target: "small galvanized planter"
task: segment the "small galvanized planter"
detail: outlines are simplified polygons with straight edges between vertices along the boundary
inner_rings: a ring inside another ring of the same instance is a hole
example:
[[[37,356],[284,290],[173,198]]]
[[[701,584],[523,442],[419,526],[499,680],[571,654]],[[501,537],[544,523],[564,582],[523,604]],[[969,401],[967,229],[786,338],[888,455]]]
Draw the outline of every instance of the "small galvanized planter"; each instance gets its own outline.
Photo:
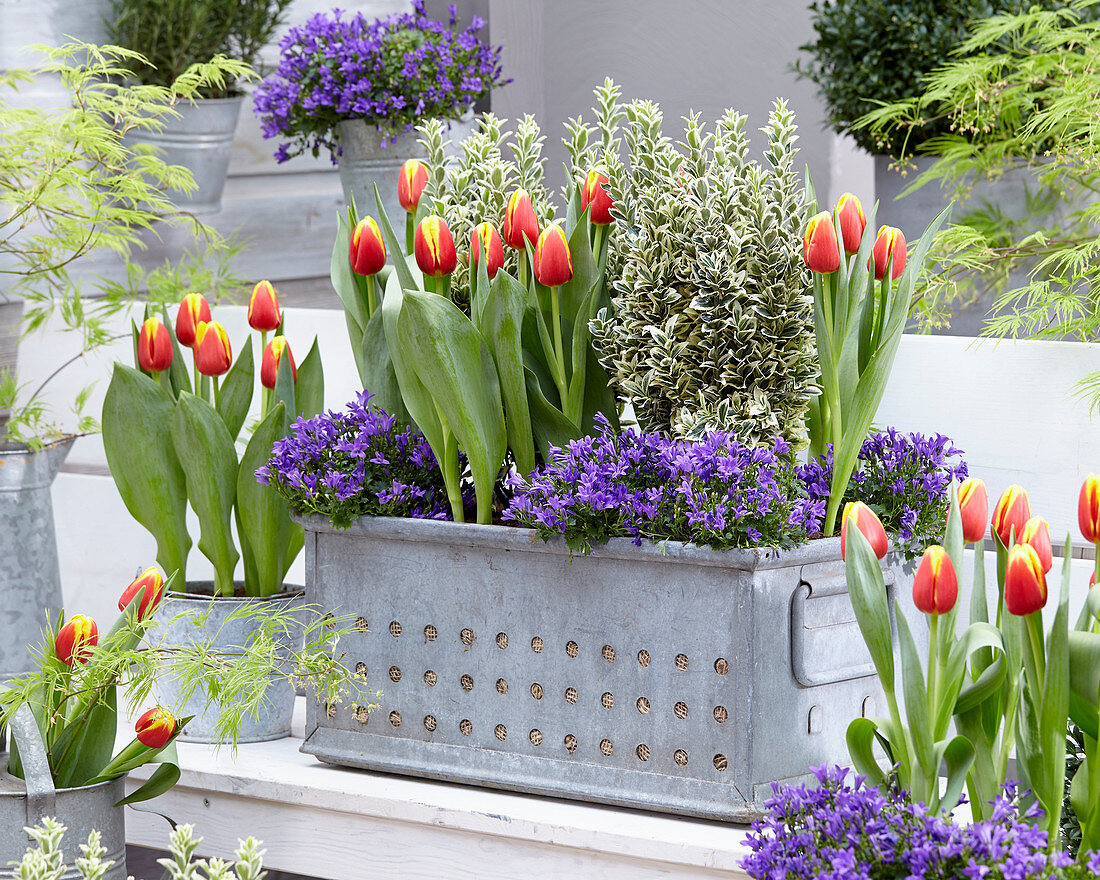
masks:
[[[113,806],[125,796],[123,778],[91,786],[55,791],[40,733],[28,706],[24,705],[12,718],[10,730],[18,745],[26,781],[7,774],[7,755],[2,756],[4,772],[0,775],[0,880],[13,880],[19,875],[11,863],[18,863],[28,848],[35,844],[23,828],[36,826],[46,817],[55,818],[67,827],[62,843],[64,869],[61,875],[62,880],[75,880],[80,876],[74,864],[81,855],[79,846],[87,842],[90,831],[98,831],[107,852],[103,859],[115,862],[104,876],[104,880],[122,880],[126,878],[125,826],[123,808]]]
[[[191,193],[173,192],[170,197],[178,206],[194,213],[217,212],[220,208],[243,95],[180,102],[173,107],[178,116],[167,117],[162,131],[130,131],[123,140],[131,149],[135,143],[147,144],[157,148],[157,153],[167,164],[184,166],[191,172],[197,187]]]
[[[355,620],[356,631],[340,641],[346,663],[382,692],[380,707],[370,713],[350,701],[329,707],[310,704],[303,750],[327,762],[459,782],[727,820],[745,820],[761,813],[772,781],[802,779],[817,763],[848,763],[844,732],[853,716],[875,713],[878,685],[847,597],[838,539],[825,539],[781,553],[769,550],[717,551],[672,542],[639,547],[619,538],[588,556],[575,556],[560,542],[545,544],[527,529],[365,517],[345,531],[334,530],[323,517],[305,517],[307,589],[312,603]]]
[[[22,447],[0,447],[0,594],[3,598],[3,613],[0,617],[0,685],[14,676],[37,667],[30,649],[39,645],[47,616],[56,621],[62,605],[61,585],[55,527],[51,497],[51,486],[74,441],[71,436],[35,451]]]
[[[229,652],[249,644],[255,632],[255,624],[251,619],[230,619],[247,604],[261,602],[275,610],[294,607],[300,604],[302,593],[299,587],[286,587],[284,592],[266,599],[212,596],[212,584],[206,584],[206,593],[167,593],[157,612],[163,622],[161,638],[164,645],[190,646],[213,637],[214,651]],[[256,716],[245,713],[237,740],[242,743],[276,740],[290,735],[295,696],[295,689],[285,677],[276,677],[269,685],[264,706]],[[205,690],[200,687],[187,699],[183,700],[179,682],[169,677],[156,682],[161,703],[179,717],[194,715],[178,739],[187,742],[215,743],[219,741],[217,730],[219,708],[215,702],[209,705]],[[202,584],[189,584],[194,589],[201,590]]]

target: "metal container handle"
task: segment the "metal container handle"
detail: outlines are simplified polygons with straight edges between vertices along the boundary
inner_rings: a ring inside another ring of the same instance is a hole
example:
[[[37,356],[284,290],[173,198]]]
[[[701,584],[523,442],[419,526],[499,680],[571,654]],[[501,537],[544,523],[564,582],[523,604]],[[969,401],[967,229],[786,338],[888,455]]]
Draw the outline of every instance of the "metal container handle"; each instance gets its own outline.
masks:
[[[24,702],[10,719],[9,726],[14,743],[18,746],[26,790],[26,816],[28,827],[39,823],[44,816],[54,816],[56,793],[43,740],[37,722],[29,705]]]

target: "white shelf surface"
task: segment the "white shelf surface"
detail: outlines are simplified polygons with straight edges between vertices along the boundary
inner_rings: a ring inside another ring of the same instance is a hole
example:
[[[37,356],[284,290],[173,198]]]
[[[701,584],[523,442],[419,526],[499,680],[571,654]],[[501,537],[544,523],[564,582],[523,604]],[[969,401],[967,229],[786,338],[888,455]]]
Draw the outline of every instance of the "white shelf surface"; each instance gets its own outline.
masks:
[[[146,805],[179,823],[192,823],[204,841],[199,855],[230,857],[239,839],[251,835],[263,841],[267,868],[337,880],[358,880],[367,875],[408,880],[445,880],[456,879],[515,880],[530,872],[543,880],[630,880],[746,877],[737,865],[747,852],[744,827],[329,766],[299,751],[304,725],[304,700],[298,699],[293,737],[273,742],[241,745],[234,756],[229,749],[189,743],[178,744],[182,776],[175,789]],[[128,809],[128,843],[165,849],[169,828],[162,816]],[[128,785],[133,789],[149,768],[132,773]]]

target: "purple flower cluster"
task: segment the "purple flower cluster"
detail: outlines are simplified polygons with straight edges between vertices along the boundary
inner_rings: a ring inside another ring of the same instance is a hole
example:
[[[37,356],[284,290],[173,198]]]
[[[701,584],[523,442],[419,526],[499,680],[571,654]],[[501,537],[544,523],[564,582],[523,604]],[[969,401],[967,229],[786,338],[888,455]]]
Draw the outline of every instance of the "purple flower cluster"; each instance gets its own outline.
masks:
[[[939,814],[930,814],[922,804],[914,804],[904,792],[878,790],[844,768],[815,768],[818,785],[774,786],[775,796],[766,803],[770,815],[755,823],[747,841],[752,852],[741,861],[745,871],[756,880],[938,880],[1028,880],[1058,876],[1086,876],[1100,868],[1100,857],[1066,871],[1073,861],[1065,852],[1048,852],[1046,832],[1033,825],[1039,807],[1033,806],[1021,814],[1016,786],[1011,783],[994,802],[991,818],[971,824],[957,824]]]
[[[551,448],[548,463],[531,474],[526,481],[516,476],[507,481],[515,493],[502,519],[537,529],[545,539],[562,535],[570,547],[583,553],[613,537],[632,537],[637,545],[644,539],[671,539],[719,548],[757,546],[789,546],[804,540],[818,527],[824,512],[824,502],[807,498],[797,485],[795,463],[787,443],[778,439],[772,448],[741,447],[729,432],[712,432],[698,442],[672,441],[658,434],[641,434],[630,429],[617,434],[606,420],[597,416],[598,434],[570,442],[564,449]]]
[[[863,444],[843,502],[859,500],[871,507],[895,539],[895,545],[911,558],[921,555],[928,545],[942,541],[949,503],[949,488],[953,479],[961,481],[967,477],[968,469],[961,452],[950,439],[940,434],[929,436],[906,433],[889,428],[882,432],[872,434]],[[832,471],[833,453],[831,443],[823,459],[813,460],[798,470],[811,498],[827,501]]]
[[[275,442],[269,461],[255,472],[258,481],[271,486],[286,498],[295,513],[318,513],[329,516],[335,526],[345,527],[361,515],[391,516],[431,519],[450,519],[446,489],[429,444],[420,432],[396,423],[395,418],[369,405],[371,394],[364,392],[341,413],[333,411],[295,420],[287,437]]]
[[[506,80],[501,79],[500,47],[493,49],[476,36],[486,23],[476,15],[468,28],[459,32],[456,7],[449,5],[450,21],[446,24],[427,17],[423,0],[413,0],[411,12],[372,20],[360,13],[346,18],[341,10],[313,15],[303,26],[292,28],[280,41],[281,58],[277,70],[261,82],[255,92],[254,111],[261,116],[264,138],[287,137],[274,154],[279,163],[308,150],[316,157],[322,147],[329,149],[334,163],[340,150],[333,135],[340,121],[360,118],[374,123],[391,138],[412,129],[420,120],[433,117],[456,118]]]

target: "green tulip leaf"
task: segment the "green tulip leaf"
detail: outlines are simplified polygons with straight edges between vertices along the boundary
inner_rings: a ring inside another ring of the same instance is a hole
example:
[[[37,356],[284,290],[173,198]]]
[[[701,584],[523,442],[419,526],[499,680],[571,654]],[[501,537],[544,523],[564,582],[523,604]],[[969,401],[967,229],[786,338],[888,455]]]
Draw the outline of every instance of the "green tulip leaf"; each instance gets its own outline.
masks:
[[[847,531],[846,563],[845,568],[848,591],[857,622],[884,689],[894,692],[895,673],[889,609],[884,577],[878,559],[867,540],[859,529],[852,528]]]
[[[936,766],[943,765],[947,772],[945,789],[939,800],[941,808],[948,813],[958,805],[967,776],[975,762],[976,751],[974,746],[965,736],[957,735],[949,741],[937,743],[936,752]]]
[[[232,595],[234,570],[239,557],[234,543],[230,525],[236,494],[238,463],[233,440],[223,420],[206,401],[185,393],[180,396],[171,423],[171,433],[177,456],[186,476],[188,497],[200,523],[199,548],[215,568],[215,591],[220,595]]]
[[[116,486],[128,511],[157,541],[157,560],[164,571],[184,571],[191,543],[186,524],[187,493],[185,476],[175,452],[170,430],[175,402],[163,388],[139,371],[122,364],[116,364],[104,401],[102,415],[102,437],[107,460]]]
[[[295,397],[297,409],[295,415],[302,418],[310,418],[324,410],[324,386],[323,369],[318,341],[316,336],[306,356],[298,366],[298,379],[295,391]]]
[[[271,405],[282,402],[289,419],[297,412],[296,385],[294,374],[289,358],[281,358],[277,370],[275,386],[272,391]]]
[[[570,441],[581,436],[580,428],[566,417],[558,408],[548,401],[543,392],[538,378],[529,366],[525,366],[524,375],[530,412],[533,436],[539,452],[545,461],[550,446],[563,447]]]
[[[363,366],[360,373],[364,388],[373,395],[371,405],[379,408],[401,421],[408,421],[409,417],[402,396],[385,331],[383,309],[379,308],[372,316],[362,336],[361,355]]]
[[[861,717],[851,720],[846,733],[846,740],[852,763],[858,773],[866,777],[870,785],[883,786],[887,783],[886,775],[874,755],[874,746],[877,739],[878,727],[873,719]]]
[[[522,342],[522,323],[526,306],[527,292],[517,280],[501,269],[488,287],[488,291],[481,304],[483,336],[489,346],[496,366],[505,413],[508,444],[512,451],[519,474],[526,478],[535,468],[535,450],[523,361]],[[484,274],[484,260],[479,271]]]
[[[192,392],[192,388],[189,370],[183,358],[182,351],[173,329],[166,306],[161,305],[161,313],[163,322],[167,328],[173,351],[173,358],[169,376],[174,398],[178,398],[180,391]]]
[[[905,616],[899,607],[895,616],[897,621],[905,709],[916,758],[926,780],[931,781],[938,776],[939,765],[935,759],[934,740],[928,703],[928,696],[919,655]],[[850,528],[848,532],[849,544],[852,534],[857,530]]]
[[[367,322],[367,316],[357,280],[350,264],[350,245],[354,222],[351,209],[338,215],[338,226],[330,262],[330,278],[333,288],[341,300],[348,320],[353,352],[356,350],[358,337],[352,334],[353,327],[359,328],[360,335]]]
[[[109,687],[87,712],[80,712],[63,727],[51,747],[48,755],[55,786],[60,789],[85,785],[110,761],[115,742],[117,721],[117,688]]]
[[[404,405],[415,425],[425,436],[438,462],[442,463],[445,459],[444,450],[445,437],[436,406],[431,394],[414,369],[415,359],[406,358],[400,345],[398,334],[398,323],[405,297],[398,272],[394,272],[390,277],[382,303],[383,327],[387,346]],[[406,265],[406,271],[412,278],[412,269]]]
[[[255,383],[255,362],[251,335],[242,348],[228,373],[217,395],[216,410],[223,420],[230,436],[235,442],[240,433],[251,405]]]
[[[275,441],[286,436],[288,423],[285,406],[280,400],[274,404],[264,419],[255,429],[242,457],[237,479],[236,494],[242,534],[247,536],[257,580],[254,584],[246,583],[246,593],[251,596],[268,597],[281,591],[287,570],[286,551],[292,532],[302,530],[290,518],[287,502],[277,491],[255,480],[255,471],[269,460]]]
[[[418,290],[406,290],[398,322],[398,341],[402,358],[411,364],[450,427],[467,457],[477,498],[479,522],[490,523],[494,486],[507,450],[507,437],[497,370],[488,346],[469,319],[448,299]]]

